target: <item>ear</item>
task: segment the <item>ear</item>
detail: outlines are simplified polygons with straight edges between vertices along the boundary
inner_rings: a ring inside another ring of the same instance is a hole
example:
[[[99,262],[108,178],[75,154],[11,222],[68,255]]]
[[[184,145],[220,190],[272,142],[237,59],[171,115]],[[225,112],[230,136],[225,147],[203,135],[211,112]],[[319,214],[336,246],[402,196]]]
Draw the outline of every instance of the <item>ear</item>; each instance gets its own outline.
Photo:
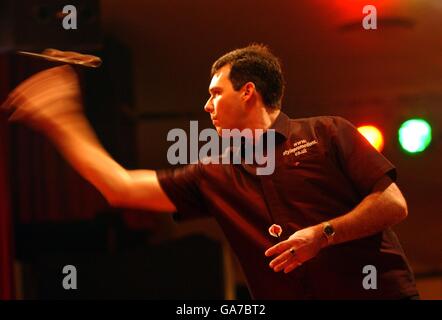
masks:
[[[253,82],[248,82],[243,86],[242,91],[242,97],[244,101],[247,101],[251,99],[256,91],[256,88]]]

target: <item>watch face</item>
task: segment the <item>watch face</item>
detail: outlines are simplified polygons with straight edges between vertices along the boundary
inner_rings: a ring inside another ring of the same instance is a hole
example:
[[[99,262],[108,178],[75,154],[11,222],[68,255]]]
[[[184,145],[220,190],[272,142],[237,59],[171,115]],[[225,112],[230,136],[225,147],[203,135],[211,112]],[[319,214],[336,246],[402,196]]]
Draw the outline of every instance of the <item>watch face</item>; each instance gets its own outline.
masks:
[[[330,236],[334,234],[334,231],[332,226],[328,225],[326,227],[325,225],[324,231],[326,234],[326,235]]]

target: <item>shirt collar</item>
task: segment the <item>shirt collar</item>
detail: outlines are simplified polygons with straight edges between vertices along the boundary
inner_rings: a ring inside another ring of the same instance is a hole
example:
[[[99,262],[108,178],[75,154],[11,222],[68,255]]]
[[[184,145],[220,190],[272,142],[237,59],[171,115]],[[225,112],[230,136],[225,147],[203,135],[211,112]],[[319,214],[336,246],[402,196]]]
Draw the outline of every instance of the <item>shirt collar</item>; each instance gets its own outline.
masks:
[[[289,136],[289,118],[286,114],[281,111],[269,129],[273,129],[278,133],[284,137],[286,140]]]

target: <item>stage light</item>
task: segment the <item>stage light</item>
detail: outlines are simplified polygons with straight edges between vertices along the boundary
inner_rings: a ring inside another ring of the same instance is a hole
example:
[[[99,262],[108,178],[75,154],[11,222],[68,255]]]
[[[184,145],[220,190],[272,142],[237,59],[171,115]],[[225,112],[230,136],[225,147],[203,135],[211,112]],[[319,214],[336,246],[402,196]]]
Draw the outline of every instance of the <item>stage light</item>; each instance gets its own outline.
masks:
[[[424,151],[428,147],[431,142],[432,138],[432,131],[431,127],[429,123],[423,119],[416,119],[418,118],[405,121],[401,126],[399,130],[399,141],[401,146],[406,152],[411,153],[418,153]]]
[[[358,131],[368,140],[373,147],[374,147],[380,152],[383,150],[384,142],[383,134],[382,133],[379,129],[374,126],[370,125],[364,125],[366,126],[362,126],[358,127]]]

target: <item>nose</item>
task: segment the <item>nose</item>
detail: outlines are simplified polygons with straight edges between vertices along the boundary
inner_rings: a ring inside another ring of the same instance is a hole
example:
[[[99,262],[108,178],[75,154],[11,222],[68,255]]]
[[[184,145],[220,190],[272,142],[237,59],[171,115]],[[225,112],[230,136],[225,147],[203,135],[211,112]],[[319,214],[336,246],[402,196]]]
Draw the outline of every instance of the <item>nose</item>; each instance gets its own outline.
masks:
[[[204,110],[209,113],[210,113],[214,110],[213,105],[210,98],[209,98],[204,107]]]

